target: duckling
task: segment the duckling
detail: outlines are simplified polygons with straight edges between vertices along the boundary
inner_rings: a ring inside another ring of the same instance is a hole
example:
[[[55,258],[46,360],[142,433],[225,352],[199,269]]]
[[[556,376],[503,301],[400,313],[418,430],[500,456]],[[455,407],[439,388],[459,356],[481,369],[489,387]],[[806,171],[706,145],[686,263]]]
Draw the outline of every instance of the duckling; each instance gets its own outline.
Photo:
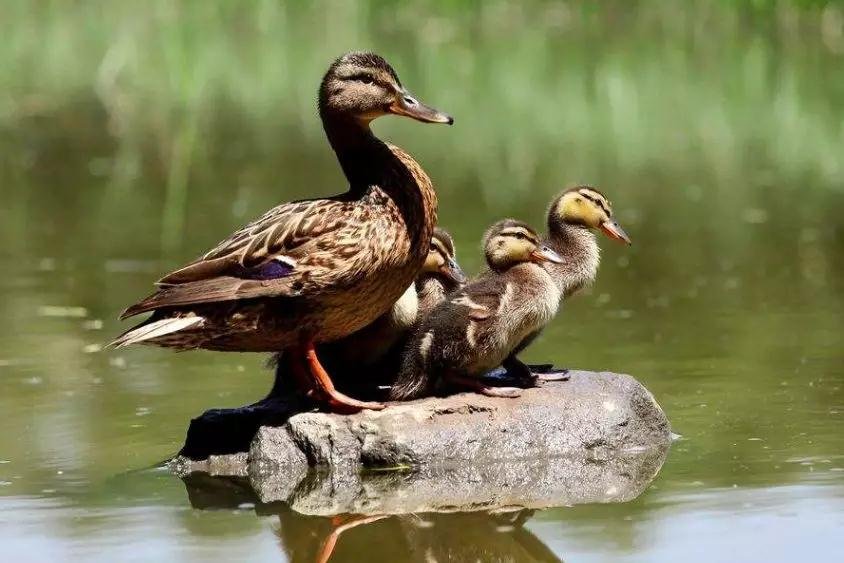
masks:
[[[120,336],[112,345],[119,346],[140,343],[183,349],[204,349],[226,351],[290,352],[303,390],[335,410],[381,409],[383,404],[358,401],[337,391],[314,350],[317,344],[338,340],[372,323],[401,297],[425,262],[436,221],[437,197],[427,173],[406,151],[379,140],[369,128],[372,120],[391,113],[429,123],[454,123],[451,117],[420,102],[404,88],[393,67],[375,53],[351,52],[334,61],[323,78],[319,92],[319,113],[329,142],[349,183],[348,191],[340,195],[281,204],[238,231],[200,258],[160,279],[157,291],[124,311],[122,319],[152,310],[152,317]]]
[[[418,305],[417,319],[422,319],[428,316],[435,306],[444,301],[448,294],[460,288],[466,283],[466,278],[456,261],[456,253],[453,239],[449,233],[443,229],[437,227],[432,238],[431,248],[422,271],[415,282]]]
[[[546,263],[542,266],[553,278],[563,299],[592,284],[596,277],[600,260],[600,250],[592,229],[599,229],[611,239],[631,245],[631,239],[614,218],[610,201],[594,187],[586,185],[578,185],[563,191],[554,198],[548,210],[547,217],[548,233],[543,242],[563,258],[561,263]],[[539,380],[550,381],[565,379],[566,370],[539,374],[531,373],[530,368],[519,361],[515,356],[532,342],[541,332],[537,331],[528,336],[517,348],[515,354],[502,364],[509,377],[526,382]]]
[[[564,191],[554,198],[548,211],[547,220],[548,233],[544,242],[564,258],[562,264],[548,264],[544,267],[554,278],[564,298],[593,283],[597,273],[600,260],[600,251],[592,229],[599,229],[612,239],[630,245],[631,241],[628,235],[613,217],[611,202],[593,186],[579,185]]]
[[[417,398],[433,391],[439,382],[495,396],[515,397],[522,391],[513,387],[490,387],[479,378],[506,360],[526,337],[545,326],[555,315],[560,301],[560,291],[547,271],[541,265],[545,263],[561,263],[562,259],[554,250],[542,244],[536,232],[523,222],[510,219],[495,223],[485,234],[483,245],[489,269],[438,305],[417,328],[406,349],[401,371],[390,392],[391,400]]]

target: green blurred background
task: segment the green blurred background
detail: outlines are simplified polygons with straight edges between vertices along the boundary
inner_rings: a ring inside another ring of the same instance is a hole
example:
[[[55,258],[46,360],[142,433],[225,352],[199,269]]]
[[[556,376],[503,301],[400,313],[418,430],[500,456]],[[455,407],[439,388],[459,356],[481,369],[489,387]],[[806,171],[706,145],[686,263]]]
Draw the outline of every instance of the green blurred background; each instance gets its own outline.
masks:
[[[272,381],[260,355],[171,352],[153,349],[101,352],[99,347],[127,326],[114,320],[120,309],[147,293],[158,276],[203,251],[279,201],[337,193],[345,186],[316,115],[316,87],[330,60],[350,49],[372,49],[384,55],[419,98],[456,116],[451,129],[387,117],[374,124],[377,134],[409,150],[428,171],[440,195],[440,220],[457,238],[459,260],[469,273],[480,268],[479,238],[485,227],[498,218],[515,215],[541,228],[545,207],[556,192],[575,181],[596,184],[606,192],[635,244],[628,250],[603,239],[604,257],[596,287],[568,303],[551,328],[524,356],[529,360],[631,373],[650,388],[682,436],[650,490],[632,503],[566,508],[539,513],[528,525],[557,556],[577,560],[802,560],[844,551],[844,463],[842,433],[844,390],[844,3],[818,0],[531,2],[390,1],[286,3],[275,1],[28,2],[9,0],[0,5],[0,385],[0,536],[10,552],[35,558],[217,557],[253,549],[256,556],[292,555],[267,522],[246,511],[201,512],[189,509],[180,481],[158,471],[141,471],[177,451],[189,418],[212,406],[235,406],[260,398]],[[354,530],[361,541],[379,538],[379,523]]]

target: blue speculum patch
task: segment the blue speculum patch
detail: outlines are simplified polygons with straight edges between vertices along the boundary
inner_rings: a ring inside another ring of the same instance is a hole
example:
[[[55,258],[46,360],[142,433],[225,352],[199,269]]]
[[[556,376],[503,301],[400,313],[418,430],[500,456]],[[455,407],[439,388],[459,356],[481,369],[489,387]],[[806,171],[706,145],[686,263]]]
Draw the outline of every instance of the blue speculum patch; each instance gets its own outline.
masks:
[[[278,260],[272,260],[257,267],[245,269],[240,277],[248,279],[263,280],[268,280],[281,278],[290,275],[294,269],[291,265]]]

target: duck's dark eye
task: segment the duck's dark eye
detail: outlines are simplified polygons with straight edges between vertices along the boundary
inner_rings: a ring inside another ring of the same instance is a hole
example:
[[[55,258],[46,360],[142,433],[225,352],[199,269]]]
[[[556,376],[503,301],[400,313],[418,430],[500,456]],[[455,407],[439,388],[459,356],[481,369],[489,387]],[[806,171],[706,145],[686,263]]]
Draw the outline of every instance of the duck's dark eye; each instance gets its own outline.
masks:
[[[365,84],[372,84],[374,81],[372,76],[368,75],[364,75],[360,76],[359,80]]]

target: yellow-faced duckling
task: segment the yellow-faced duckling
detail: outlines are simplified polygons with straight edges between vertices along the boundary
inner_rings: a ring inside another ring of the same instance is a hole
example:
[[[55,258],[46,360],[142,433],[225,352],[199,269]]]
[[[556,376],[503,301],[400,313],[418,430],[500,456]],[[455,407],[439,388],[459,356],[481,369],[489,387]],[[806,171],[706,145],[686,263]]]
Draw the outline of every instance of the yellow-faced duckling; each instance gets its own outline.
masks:
[[[418,298],[418,307],[417,318],[424,318],[440,303],[445,300],[446,296],[462,286],[466,281],[465,276],[456,261],[456,253],[453,239],[447,231],[438,227],[435,230],[428,256],[422,271],[415,281],[416,294]]]
[[[548,234],[544,242],[564,258],[561,264],[548,264],[545,268],[552,274],[563,296],[567,297],[584,287],[590,285],[596,277],[600,258],[600,251],[592,229],[599,229],[612,239],[628,244],[632,242],[624,230],[613,217],[612,207],[608,199],[594,187],[581,185],[563,191],[553,201],[547,214]]]
[[[436,220],[437,198],[428,175],[408,153],[375,137],[369,123],[382,115],[395,114],[430,123],[453,123],[452,118],[420,102],[405,89],[393,68],[377,54],[354,52],[337,58],[324,76],[319,92],[319,113],[329,141],[349,182],[348,191],[338,196],[281,204],[229,237],[199,259],[159,280],[159,290],[123,312],[122,319],[153,310],[153,317],[119,337],[114,344],[120,346],[141,342],[180,349],[199,348],[228,351],[288,352],[303,390],[335,410],[378,409],[384,405],[358,401],[338,392],[314,352],[316,344],[338,340],[370,324],[396,302],[415,279],[426,259]]]
[[[494,224],[484,236],[484,249],[489,269],[438,305],[420,324],[408,344],[399,376],[391,389],[390,398],[396,400],[416,398],[433,392],[443,384],[476,391],[493,396],[518,396],[520,389],[508,387],[491,387],[482,381],[481,376],[502,364],[525,338],[545,326],[555,315],[560,301],[559,289],[542,265],[547,262],[558,263],[563,261],[556,252],[542,244],[536,232],[524,223],[510,219]]]

